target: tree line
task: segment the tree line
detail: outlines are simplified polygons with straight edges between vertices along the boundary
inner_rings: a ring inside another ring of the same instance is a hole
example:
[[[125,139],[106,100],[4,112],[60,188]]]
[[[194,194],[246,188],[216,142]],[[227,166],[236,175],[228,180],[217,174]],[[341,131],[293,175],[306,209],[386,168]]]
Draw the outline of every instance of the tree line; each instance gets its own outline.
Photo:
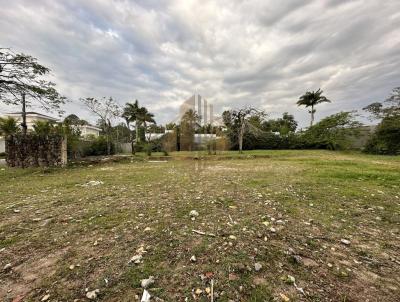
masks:
[[[154,143],[150,143],[152,133],[163,133],[166,129],[172,131],[173,142],[164,142],[164,150],[167,146],[175,145],[175,150],[191,150],[195,148],[193,138],[196,133],[214,133],[227,138],[231,149],[236,149],[240,152],[245,149],[288,149],[315,148],[343,149],[348,147],[350,138],[357,137],[361,124],[356,119],[354,112],[340,112],[324,118],[315,124],[316,107],[320,104],[332,102],[323,93],[321,89],[314,91],[308,91],[298,99],[297,105],[309,108],[311,126],[304,130],[298,131],[294,116],[286,112],[279,118],[270,120],[264,111],[251,107],[222,112],[223,127],[199,124],[200,118],[194,110],[186,111],[179,124],[167,124],[165,128],[156,124],[153,114],[145,106],[140,106],[138,101],[128,102],[122,109],[112,97],[99,99],[92,97],[81,98],[80,102],[93,114],[98,118],[97,124],[102,130],[102,139],[106,147],[106,153],[111,155],[115,139],[130,142],[132,153],[143,150],[150,152],[154,147]],[[53,82],[46,80],[46,76],[50,73],[50,69],[38,63],[37,59],[31,56],[14,52],[10,49],[0,47],[0,100],[5,104],[22,106],[22,123],[19,125],[9,119],[0,119],[0,134],[5,135],[15,134],[19,132],[23,135],[27,135],[26,108],[34,103],[47,110],[56,110],[61,116],[63,112],[61,107],[68,100],[57,91]],[[385,101],[373,103],[363,108],[379,123],[365,146],[365,152],[381,154],[400,154],[400,87],[393,89],[392,93]],[[38,123],[34,128],[35,133],[43,135],[43,133],[60,133],[67,136],[73,143],[79,135],[76,124],[85,122],[76,117],[68,116],[59,127]],[[114,121],[123,119],[124,123],[114,125]]]

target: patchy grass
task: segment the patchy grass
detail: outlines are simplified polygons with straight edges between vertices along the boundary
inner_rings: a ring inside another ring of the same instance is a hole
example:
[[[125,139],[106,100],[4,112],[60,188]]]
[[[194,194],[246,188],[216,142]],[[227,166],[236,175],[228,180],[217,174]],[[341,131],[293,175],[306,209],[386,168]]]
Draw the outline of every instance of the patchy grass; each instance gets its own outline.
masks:
[[[51,301],[84,301],[86,289],[100,289],[98,301],[138,301],[141,294],[140,280],[152,275],[157,280],[150,291],[154,296],[167,301],[209,301],[206,291],[210,278],[214,278],[215,301],[282,301],[286,295],[292,301],[400,301],[400,158],[325,151],[250,151],[241,156],[231,152],[218,154],[218,161],[202,153],[203,160],[181,160],[162,162],[132,161],[47,170],[37,169],[18,170],[4,168],[0,172],[0,298],[7,302],[21,296],[26,301],[38,301],[48,293]],[[141,245],[146,250],[141,264],[127,264]],[[199,157],[198,153],[171,154],[181,157]],[[193,221],[188,214],[193,209],[200,215]],[[293,275],[297,287],[305,290],[303,295],[288,278]],[[256,261],[262,265],[261,271],[254,271]],[[96,185],[81,186],[91,181],[101,181]],[[214,236],[194,234],[192,230],[200,231]],[[351,240],[349,245],[341,244],[341,239]],[[197,288],[204,292],[199,295],[193,294]],[[10,262],[12,269],[2,270]],[[197,262],[189,261],[194,254]]]

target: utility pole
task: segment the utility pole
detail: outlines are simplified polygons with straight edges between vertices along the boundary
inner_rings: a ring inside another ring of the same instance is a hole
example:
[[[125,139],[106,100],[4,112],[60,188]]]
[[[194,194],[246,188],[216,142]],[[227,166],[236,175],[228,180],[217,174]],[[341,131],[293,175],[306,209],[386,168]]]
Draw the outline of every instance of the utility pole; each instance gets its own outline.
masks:
[[[24,137],[27,133],[26,115],[26,107],[25,94],[23,91],[22,96],[22,121],[21,125],[23,132]]]

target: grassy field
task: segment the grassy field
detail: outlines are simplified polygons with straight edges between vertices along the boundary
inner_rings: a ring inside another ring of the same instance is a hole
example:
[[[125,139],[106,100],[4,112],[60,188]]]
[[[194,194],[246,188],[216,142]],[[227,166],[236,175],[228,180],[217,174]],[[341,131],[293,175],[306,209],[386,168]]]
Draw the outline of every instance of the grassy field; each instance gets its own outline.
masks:
[[[254,151],[241,158],[227,152],[215,160],[140,161],[129,158],[123,162],[71,167],[66,169],[31,169],[21,170],[0,168],[0,301],[87,301],[87,291],[99,290],[96,301],[139,301],[142,294],[141,280],[154,275],[155,282],[148,291],[160,301],[210,301],[210,284],[213,279],[213,301],[400,301],[400,158],[324,151]],[[134,255],[141,257],[140,263],[129,262]],[[199,215],[192,220],[189,213],[195,209]],[[264,156],[253,158],[248,155]]]

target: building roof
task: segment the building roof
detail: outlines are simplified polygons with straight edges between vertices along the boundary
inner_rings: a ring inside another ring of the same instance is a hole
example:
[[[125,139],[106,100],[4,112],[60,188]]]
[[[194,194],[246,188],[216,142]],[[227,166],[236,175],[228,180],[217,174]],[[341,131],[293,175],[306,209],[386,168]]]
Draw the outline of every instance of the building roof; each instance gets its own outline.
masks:
[[[95,130],[101,131],[102,129],[96,126],[90,125],[79,125],[79,128],[89,128]]]
[[[51,120],[57,121],[58,119],[47,115],[36,112],[30,111],[31,112],[26,112],[26,115],[29,116],[36,116]],[[4,115],[18,116],[22,116],[22,112],[11,112]]]

